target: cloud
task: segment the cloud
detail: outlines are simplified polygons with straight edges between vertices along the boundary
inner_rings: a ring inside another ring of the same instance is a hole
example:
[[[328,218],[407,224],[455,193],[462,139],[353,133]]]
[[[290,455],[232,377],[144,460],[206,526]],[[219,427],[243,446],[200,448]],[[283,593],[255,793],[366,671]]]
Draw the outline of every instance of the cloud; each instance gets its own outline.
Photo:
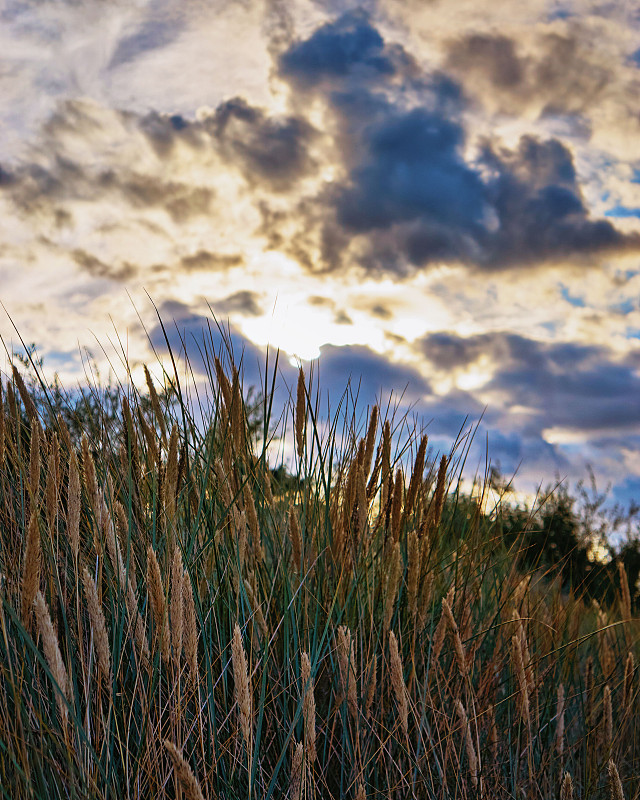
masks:
[[[214,303],[213,307],[217,314],[222,315],[227,315],[231,313],[239,313],[243,315],[256,316],[260,316],[265,312],[259,302],[260,296],[255,292],[246,290],[242,290],[234,293],[223,299]]]
[[[123,262],[119,267],[111,266],[95,256],[81,249],[77,249],[72,252],[72,257],[76,264],[93,277],[104,278],[109,278],[120,281],[125,281],[129,280],[136,275],[137,271],[136,267],[128,262]]]
[[[424,337],[419,343],[419,350],[431,365],[441,371],[465,369],[482,361],[488,373],[482,388],[482,397],[493,398],[506,416],[513,407],[528,410],[528,429],[542,434],[546,430],[583,432],[586,438],[592,432],[609,430],[616,431],[638,428],[640,424],[640,406],[637,401],[640,391],[640,379],[635,355],[619,356],[607,347],[570,342],[542,342],[513,333],[503,332],[480,334],[465,338],[451,333],[439,332]]]
[[[199,250],[191,255],[182,257],[180,261],[181,267],[188,271],[200,270],[213,271],[224,271],[234,267],[241,266],[244,262],[243,256],[239,254],[231,254],[213,253],[206,250]]]
[[[321,26],[307,39],[294,44],[280,57],[280,71],[284,77],[303,87],[312,87],[325,82],[342,81],[351,77],[374,82],[381,78],[394,75],[398,67],[397,62],[403,51],[397,48],[387,48],[378,30],[370,23],[368,13],[361,11],[349,11],[334,21]]]
[[[337,346],[333,345],[323,345],[319,361],[320,385],[335,396],[343,391],[350,381],[353,393],[357,389],[363,404],[372,403],[378,398],[387,399],[392,391],[397,399],[404,393],[405,404],[421,400],[432,392],[427,380],[413,367],[395,362],[366,346],[356,345]]]
[[[252,106],[242,98],[234,98],[219,105],[214,114],[203,123],[204,128],[217,140],[223,156],[228,160],[237,164],[250,184],[265,182],[275,190],[283,191],[313,167],[308,148],[314,133],[312,126],[304,119],[292,116],[284,117],[269,115],[263,110]]]
[[[472,91],[478,102],[497,107],[501,112],[514,115],[532,107],[539,115],[552,113],[572,114],[585,112],[611,93],[620,89],[618,77],[613,62],[605,60],[587,32],[576,27],[574,30],[537,32],[529,42],[521,36],[519,41],[503,34],[472,32],[448,41],[446,45],[445,67]]]
[[[317,248],[306,260],[330,270],[344,265],[346,252],[367,272],[404,274],[438,263],[461,263],[475,269],[490,271],[574,262],[587,265],[600,256],[639,251],[640,235],[623,233],[608,219],[592,219],[579,185],[572,151],[559,138],[522,135],[516,147],[504,147],[497,139],[476,141],[476,156],[469,148],[467,99],[456,79],[477,61],[493,82],[515,92],[532,74],[532,83],[556,80],[554,70],[542,61],[531,65],[519,53],[509,37],[475,33],[452,44],[448,69],[454,61],[462,66],[451,74],[439,72],[417,78],[414,70],[400,68],[389,53],[393,51],[366,14],[347,14],[319,28],[305,40],[296,42],[280,59],[280,73],[296,87],[311,88],[322,95],[335,122],[335,157],[342,163],[338,176],[313,199],[308,198],[297,208],[305,231],[298,241],[304,249]],[[571,59],[571,37],[543,36],[545,54],[557,54],[561,63]],[[313,246],[310,230],[321,225]],[[544,108],[552,108],[551,94]]]

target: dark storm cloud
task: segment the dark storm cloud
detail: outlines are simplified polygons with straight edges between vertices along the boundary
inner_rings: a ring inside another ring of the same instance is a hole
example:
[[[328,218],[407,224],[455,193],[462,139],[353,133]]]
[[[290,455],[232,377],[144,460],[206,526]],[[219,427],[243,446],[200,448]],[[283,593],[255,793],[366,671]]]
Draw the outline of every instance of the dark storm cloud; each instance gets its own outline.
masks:
[[[274,190],[286,190],[299,178],[310,170],[313,165],[308,148],[314,134],[312,126],[300,117],[279,117],[269,116],[261,109],[251,105],[241,98],[234,98],[219,105],[214,114],[203,123],[205,128],[217,141],[224,156],[240,167],[249,183],[267,182]]]
[[[640,250],[640,237],[636,234],[627,235],[617,230],[608,219],[591,220],[579,187],[571,151],[557,139],[541,141],[531,136],[522,136],[517,150],[498,149],[489,144],[483,149],[482,160],[495,174],[486,182],[486,198],[496,213],[499,223],[495,231],[482,232],[477,238],[482,254],[477,263],[488,268],[499,268],[575,259],[586,259],[595,254]]]
[[[557,139],[543,141],[525,135],[514,152],[486,142],[476,164],[467,164],[460,153],[465,134],[461,124],[419,107],[406,112],[394,111],[364,130],[359,141],[362,160],[351,171],[348,185],[333,190],[334,219],[327,220],[327,230],[336,225],[350,233],[371,235],[370,257],[361,263],[374,271],[404,271],[400,256],[417,268],[435,261],[457,261],[488,270],[532,266],[544,263],[588,259],[596,254],[640,250],[640,236],[619,232],[609,220],[590,220],[577,180],[571,151]]]
[[[590,219],[577,178],[571,151],[558,139],[541,140],[525,135],[513,151],[486,140],[473,163],[464,154],[468,136],[461,113],[467,104],[464,92],[452,77],[441,71],[419,81],[393,66],[388,46],[365,14],[347,14],[315,31],[307,40],[295,43],[280,59],[281,74],[297,88],[301,82],[323,93],[337,123],[336,150],[348,177],[326,187],[313,203],[306,200],[297,210],[305,230],[318,226],[321,269],[340,269],[347,249],[355,239],[358,264],[368,272],[404,274],[435,262],[459,262],[478,269],[496,270],[570,261],[587,263],[597,255],[640,249],[640,235],[620,233],[609,219]],[[518,54],[516,44],[506,36],[474,35],[453,44],[451,58],[467,67],[473,62],[509,91],[541,81],[560,82],[555,64],[529,63]],[[574,39],[552,35],[543,38],[543,51],[564,65],[577,53]],[[317,259],[307,258],[318,269]]]
[[[287,50],[280,59],[280,71],[283,76],[298,84],[312,86],[327,81],[342,80],[352,76],[373,81],[396,73],[398,56],[403,52],[399,49],[386,47],[383,38],[375,27],[371,25],[366,12],[347,12],[336,20],[319,28],[307,39],[296,43]]]
[[[343,190],[337,198],[337,214],[339,222],[351,231],[362,232],[423,218],[436,225],[445,224],[453,229],[473,228],[480,223],[483,205],[483,186],[477,174],[468,168],[458,153],[464,134],[459,125],[419,107],[406,113],[394,113],[363,135],[367,159],[351,172],[351,186]]]
[[[412,367],[389,361],[385,356],[376,353],[368,347],[360,345],[340,346],[326,345],[321,348],[319,364],[320,376],[320,385],[328,389],[330,393],[343,391],[349,381],[354,392],[358,387],[363,403],[374,402],[376,397],[388,397],[391,392],[398,398],[404,391],[404,399],[407,404],[423,398],[432,393],[428,381]]]
[[[571,342],[545,343],[510,333],[488,333],[465,338],[442,332],[423,337],[419,348],[427,360],[440,370],[467,367],[486,356],[495,369],[482,390],[509,396],[509,404],[535,409],[530,425],[540,430],[553,426],[577,430],[591,431],[613,428],[623,429],[640,425],[640,377],[633,354],[622,359],[606,347],[584,345]]]
[[[166,338],[175,357],[184,358],[186,354],[194,371],[203,375],[214,369],[212,356],[217,355],[227,363],[230,350],[236,367],[241,367],[245,386],[262,386],[265,361],[265,354],[257,347],[233,328],[221,317],[216,319],[210,314],[205,315],[194,312],[186,305],[178,301],[166,301],[159,307],[159,315],[163,321],[164,332],[159,324],[150,331],[149,336],[152,344],[161,354],[168,351]],[[288,377],[294,376],[293,369]]]

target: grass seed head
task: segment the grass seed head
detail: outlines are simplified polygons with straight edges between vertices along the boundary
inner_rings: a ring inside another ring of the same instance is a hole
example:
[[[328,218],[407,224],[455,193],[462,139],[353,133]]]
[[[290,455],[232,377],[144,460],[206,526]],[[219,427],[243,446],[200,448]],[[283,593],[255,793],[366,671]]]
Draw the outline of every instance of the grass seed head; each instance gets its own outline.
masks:
[[[111,673],[111,656],[105,618],[102,609],[95,584],[85,566],[82,572],[82,578],[87,607],[92,628],[98,664],[102,675],[108,685],[110,681]]]
[[[197,780],[191,768],[185,759],[181,751],[171,742],[165,739],[163,743],[171,759],[180,784],[186,796],[187,800],[204,800],[204,796]]]
[[[245,653],[242,643],[240,628],[236,622],[232,642],[232,659],[236,700],[238,708],[240,727],[249,753],[252,749],[252,698],[248,671]]]
[[[30,628],[31,612],[33,604],[40,581],[41,562],[42,560],[40,534],[37,511],[31,513],[27,534],[27,538],[24,556],[21,592],[21,615],[24,626],[28,629]]]

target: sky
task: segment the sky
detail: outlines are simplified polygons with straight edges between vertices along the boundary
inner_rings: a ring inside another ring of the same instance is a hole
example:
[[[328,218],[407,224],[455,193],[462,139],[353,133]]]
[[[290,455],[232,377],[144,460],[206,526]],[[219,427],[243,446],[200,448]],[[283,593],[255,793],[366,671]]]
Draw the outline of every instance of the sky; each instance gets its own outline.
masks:
[[[132,365],[151,364],[163,345],[153,303],[177,339],[184,337],[192,351],[213,315],[229,324],[238,350],[262,359],[267,346],[280,349],[284,378],[295,380],[294,364],[313,365],[323,390],[336,400],[350,377],[364,405],[393,398],[426,429],[435,448],[445,451],[460,429],[481,419],[474,454],[479,465],[488,441],[489,457],[525,493],[557,476],[573,484],[592,466],[601,489],[610,483],[614,500],[640,499],[640,9],[636,2],[429,0],[382,0],[355,4],[336,0],[0,0],[0,302],[0,334],[9,350],[19,344],[14,326],[68,385],[82,378],[84,347],[106,368],[106,345],[121,342]]]

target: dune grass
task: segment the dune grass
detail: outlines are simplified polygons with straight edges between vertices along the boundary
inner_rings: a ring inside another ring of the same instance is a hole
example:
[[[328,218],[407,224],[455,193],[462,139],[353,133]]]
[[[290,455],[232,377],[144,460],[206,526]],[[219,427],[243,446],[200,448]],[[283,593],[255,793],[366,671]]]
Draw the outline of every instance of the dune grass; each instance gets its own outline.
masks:
[[[459,450],[434,459],[421,432],[374,406],[363,421],[346,399],[332,418],[320,424],[317,397],[302,371],[289,403],[293,426],[272,418],[276,365],[266,372],[260,423],[251,427],[239,372],[229,360],[209,353],[208,402],[165,372],[165,392],[158,396],[150,375],[144,393],[130,386],[121,398],[119,425],[90,426],[78,442],[61,417],[40,412],[16,369],[0,392],[0,785],[4,798],[293,798],[635,798],[640,793],[636,663],[639,622],[632,617],[629,587],[622,567],[617,601],[608,607],[586,602],[548,574],[520,574],[516,547],[507,547],[495,527],[480,524],[480,502],[455,515],[456,479],[465,457]],[[266,461],[267,445],[273,436],[293,436],[295,475],[279,482]]]

